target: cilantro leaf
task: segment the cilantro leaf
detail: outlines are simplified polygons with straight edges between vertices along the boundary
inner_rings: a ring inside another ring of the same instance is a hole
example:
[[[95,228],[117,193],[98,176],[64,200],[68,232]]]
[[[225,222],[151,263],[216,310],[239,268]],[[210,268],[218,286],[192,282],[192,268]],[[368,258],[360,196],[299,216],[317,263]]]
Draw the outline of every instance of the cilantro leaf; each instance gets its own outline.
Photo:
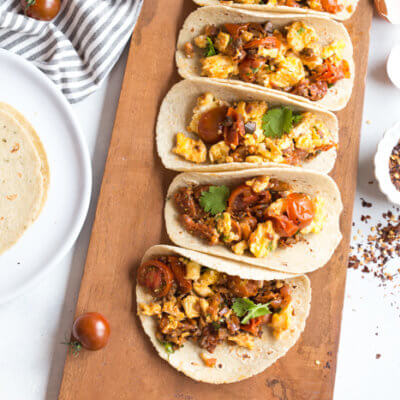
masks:
[[[289,133],[293,128],[293,124],[299,123],[303,117],[301,114],[294,114],[290,108],[286,107],[279,107],[268,110],[266,114],[264,114],[262,119],[263,121],[262,127],[264,132],[263,132],[266,137],[275,138],[280,138],[285,133]]]
[[[217,53],[212,40],[208,35],[206,39],[207,40],[207,44],[205,52],[205,56],[208,57],[216,55]]]
[[[201,206],[206,212],[210,212],[212,215],[216,215],[224,211],[225,211],[230,193],[229,187],[223,186],[210,186],[209,191],[203,191],[199,201]]]
[[[251,319],[259,317],[271,313],[269,309],[269,303],[265,304],[255,304],[252,300],[245,298],[236,298],[233,304],[232,308],[235,313],[239,317],[245,316],[241,321],[242,324],[247,324]]]
[[[301,35],[301,34],[305,32],[305,28],[304,27],[300,27],[297,31],[297,34]]]

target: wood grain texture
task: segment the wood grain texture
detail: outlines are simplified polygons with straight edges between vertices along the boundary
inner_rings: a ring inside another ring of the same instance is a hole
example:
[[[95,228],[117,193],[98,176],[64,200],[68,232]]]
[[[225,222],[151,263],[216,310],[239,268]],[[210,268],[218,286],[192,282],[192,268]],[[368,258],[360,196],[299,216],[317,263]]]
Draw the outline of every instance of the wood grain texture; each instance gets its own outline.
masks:
[[[195,7],[190,0],[146,0],[133,37],[99,200],[76,312],[95,311],[103,313],[110,321],[112,330],[110,343],[104,350],[96,352],[84,352],[77,358],[67,356],[59,399],[65,400],[132,400],[201,400],[205,399],[216,400],[325,400],[332,399],[346,274],[348,252],[356,178],[359,140],[372,9],[369,0],[361,0],[355,16],[346,24],[353,40],[357,73],[352,99],[346,109],[339,113],[340,125],[340,150],[333,176],[341,190],[345,207],[341,222],[344,238],[335,255],[326,267],[311,275],[313,294],[311,313],[305,331],[296,346],[272,367],[255,377],[240,383],[216,386],[195,382],[179,373],[158,357],[144,333],[135,314],[134,272],[143,254],[151,245],[168,242],[163,223],[163,201],[168,186],[174,174],[163,168],[155,152],[154,130],[160,102],[172,84],[179,80],[174,61],[175,44],[178,32],[185,18]]]

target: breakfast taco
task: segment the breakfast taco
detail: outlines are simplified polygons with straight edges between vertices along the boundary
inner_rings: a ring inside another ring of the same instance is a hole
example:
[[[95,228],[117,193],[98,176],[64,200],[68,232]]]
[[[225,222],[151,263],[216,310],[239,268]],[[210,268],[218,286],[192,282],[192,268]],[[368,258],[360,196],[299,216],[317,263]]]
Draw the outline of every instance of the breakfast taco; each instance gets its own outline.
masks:
[[[277,275],[270,271],[261,269],[252,280],[244,277],[240,273],[247,270],[257,270],[257,267],[244,266],[236,275],[238,263],[175,247],[158,245],[151,248],[147,251],[137,272],[137,284],[136,288],[137,310],[144,329],[160,356],[167,361],[175,368],[195,380],[215,384],[236,382],[250,377],[263,371],[281,357],[295,344],[304,328],[310,307],[311,295],[310,282],[306,276],[289,277]]]
[[[358,0],[194,0],[195,3],[202,6],[208,6],[223,5],[235,8],[247,9],[252,11],[290,13],[306,13],[325,16],[340,20],[345,20],[351,17],[357,6]]]
[[[252,88],[268,93],[278,93],[287,97],[323,107],[330,110],[340,110],[346,105],[351,95],[354,78],[354,68],[352,44],[348,33],[343,25],[328,18],[306,15],[294,14],[260,13],[220,6],[202,7],[189,15],[179,35],[177,44],[176,61],[180,75],[185,78],[205,77],[224,82]]]
[[[157,149],[165,168],[181,171],[215,171],[232,170],[270,166],[298,166],[327,173],[333,168],[336,159],[338,140],[338,124],[336,116],[330,112],[284,97],[280,94],[264,92],[236,85],[229,85],[209,79],[196,78],[179,82],[168,93],[161,106],[157,124]]]
[[[342,238],[339,226],[339,219],[342,208],[340,193],[334,181],[328,175],[293,167],[291,168],[264,168],[231,172],[213,173],[182,173],[175,178],[168,189],[165,211],[166,229],[171,240],[177,245],[194,250],[273,270],[298,274],[312,271],[326,265]]]

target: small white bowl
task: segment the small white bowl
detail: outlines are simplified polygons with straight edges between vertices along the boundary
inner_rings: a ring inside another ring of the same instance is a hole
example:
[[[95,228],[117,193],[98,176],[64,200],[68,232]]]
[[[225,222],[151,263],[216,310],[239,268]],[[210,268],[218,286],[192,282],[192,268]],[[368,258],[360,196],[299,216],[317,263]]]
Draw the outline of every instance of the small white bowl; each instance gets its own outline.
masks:
[[[378,145],[374,160],[375,168],[375,175],[382,193],[385,194],[389,201],[400,206],[400,191],[397,190],[391,180],[389,170],[389,161],[393,148],[396,146],[400,139],[400,121],[386,131]]]
[[[392,83],[398,88],[400,88],[400,44],[396,44],[392,49],[387,60],[386,68],[387,72],[387,74]]]

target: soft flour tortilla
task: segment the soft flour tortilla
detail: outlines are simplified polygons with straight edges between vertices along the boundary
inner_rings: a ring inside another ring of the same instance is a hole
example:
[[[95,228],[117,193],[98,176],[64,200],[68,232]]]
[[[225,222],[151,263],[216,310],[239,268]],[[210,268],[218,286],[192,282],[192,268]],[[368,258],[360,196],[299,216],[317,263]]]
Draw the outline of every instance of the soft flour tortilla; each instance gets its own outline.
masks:
[[[353,14],[357,7],[358,0],[344,0],[344,7],[342,11],[336,14],[299,7],[281,6],[277,5],[255,4],[241,4],[239,3],[225,4],[225,6],[241,9],[246,9],[251,11],[262,12],[294,13],[298,13],[314,15],[327,17],[342,21],[350,18]],[[218,0],[192,0],[197,4],[203,6],[211,6],[224,5]]]
[[[339,225],[339,217],[343,208],[340,193],[335,182],[327,175],[294,167],[290,168],[264,168],[231,172],[213,173],[182,173],[173,180],[168,190],[165,208],[165,217],[167,233],[172,241],[177,245],[201,252],[226,258],[272,270],[297,274],[310,272],[322,267],[328,262],[342,237]],[[233,187],[251,178],[264,175],[281,180],[290,184],[293,190],[308,194],[312,197],[319,195],[323,200],[327,217],[321,232],[304,235],[305,240],[301,241],[290,247],[276,249],[265,258],[257,258],[247,253],[241,256],[236,254],[223,244],[211,246],[205,241],[187,232],[179,221],[179,214],[174,202],[173,195],[179,187],[201,184],[222,185]]]
[[[238,163],[238,162],[218,164],[213,164],[208,159],[208,163],[197,164],[186,160],[182,157],[172,152],[172,150],[176,143],[176,133],[181,132],[190,137],[198,139],[198,135],[188,132],[186,128],[191,120],[198,96],[210,91],[216,98],[231,103],[242,100],[247,101],[266,101],[269,108],[280,106],[287,106],[296,111],[310,111],[323,121],[330,131],[335,142],[338,143],[339,138],[338,131],[338,121],[334,114],[285,97],[281,95],[261,92],[257,90],[216,82],[211,79],[198,79],[184,80],[173,86],[164,99],[161,106],[156,128],[157,150],[165,168],[180,171],[224,171],[271,166],[287,167],[287,164],[274,163],[268,162],[259,164],[246,162]],[[337,153],[336,148],[321,153],[313,159],[302,164],[303,168],[314,170],[327,173],[333,168]]]
[[[34,221],[38,216],[46,201],[49,182],[49,168],[45,151],[39,138],[32,126],[19,112],[7,104],[0,102],[0,169],[2,177],[0,184],[0,254],[15,244],[25,231]]]
[[[292,297],[295,311],[290,329],[282,333],[279,339],[274,338],[269,329],[265,327],[261,338],[256,338],[255,347],[252,351],[242,347],[223,344],[219,345],[209,357],[216,358],[218,362],[214,368],[206,367],[200,357],[200,353],[208,353],[188,340],[183,347],[172,354],[168,354],[156,338],[156,324],[153,317],[142,315],[139,310],[140,303],[147,303],[152,301],[152,296],[137,284],[136,290],[138,313],[144,329],[161,358],[165,359],[176,369],[195,380],[215,384],[236,382],[250,377],[263,371],[286,353],[296,342],[304,329],[306,320],[310,310],[311,294],[310,281],[305,275],[287,279],[294,284]],[[158,245],[149,249],[144,256],[142,262],[146,261],[157,256],[178,254],[197,262],[202,265],[232,275],[231,261],[224,261],[224,266],[221,265],[222,259],[175,247]],[[266,271],[267,275],[258,274],[256,279],[264,280],[277,279],[282,279],[279,275]],[[238,272],[242,278],[247,278]]]
[[[343,51],[344,58],[349,64],[351,77],[337,82],[321,100],[313,102],[303,97],[264,87],[260,85],[244,82],[238,79],[222,79],[212,78],[213,80],[251,88],[267,93],[273,93],[308,104],[322,107],[329,110],[336,111],[345,107],[351,96],[354,79],[355,67],[354,67],[352,42],[346,29],[343,25],[328,18],[307,15],[252,12],[247,10],[240,10],[222,6],[202,7],[190,14],[186,20],[179,34],[177,45],[176,60],[179,74],[184,78],[201,77],[201,68],[200,59],[204,50],[195,48],[195,55],[191,58],[186,58],[183,48],[186,42],[193,42],[194,38],[203,33],[203,28],[210,23],[219,26],[225,23],[238,23],[257,22],[262,23],[269,21],[277,28],[287,25],[295,21],[301,21],[315,28],[322,45],[326,45],[335,40],[343,40],[346,45]]]

